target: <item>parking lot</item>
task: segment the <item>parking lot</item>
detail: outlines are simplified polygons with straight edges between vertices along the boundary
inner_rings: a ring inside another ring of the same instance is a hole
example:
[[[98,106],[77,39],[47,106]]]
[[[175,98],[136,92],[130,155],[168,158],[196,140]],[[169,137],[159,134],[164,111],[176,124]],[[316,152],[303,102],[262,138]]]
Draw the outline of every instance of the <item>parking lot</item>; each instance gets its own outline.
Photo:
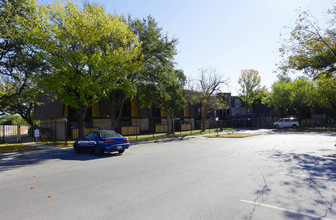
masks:
[[[288,133],[271,131],[261,131],[259,136],[235,139],[209,139],[203,136],[188,137],[180,139],[134,145],[123,154],[106,154],[99,157],[89,153],[75,154],[72,149],[51,149],[40,151],[6,154],[0,155],[0,204],[2,219],[266,219],[336,219],[336,140],[336,135],[327,133]]]

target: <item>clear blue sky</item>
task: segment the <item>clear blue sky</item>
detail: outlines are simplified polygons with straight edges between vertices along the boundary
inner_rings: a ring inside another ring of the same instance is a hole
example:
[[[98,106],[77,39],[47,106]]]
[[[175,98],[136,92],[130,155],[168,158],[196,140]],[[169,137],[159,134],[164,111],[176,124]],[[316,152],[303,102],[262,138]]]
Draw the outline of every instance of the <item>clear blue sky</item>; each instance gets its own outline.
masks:
[[[230,78],[230,88],[223,87],[223,92],[231,91],[233,95],[237,95],[238,85],[238,78],[242,69],[257,69],[261,77],[261,82],[269,88],[276,79],[276,75],[273,71],[281,60],[278,50],[280,46],[280,33],[285,34],[290,31],[283,26],[294,26],[298,14],[296,10],[300,8],[304,10],[309,9],[316,18],[323,21],[325,12],[333,7],[334,1],[330,0],[210,0],[206,1],[202,0],[130,0],[89,0],[89,2],[98,2],[104,5],[109,13],[131,15],[139,19],[151,14],[169,36],[179,38],[178,53],[176,60],[179,66],[188,77],[195,79],[199,73],[198,69],[202,67],[214,67],[226,78]],[[43,3],[54,2],[51,0],[39,0]]]

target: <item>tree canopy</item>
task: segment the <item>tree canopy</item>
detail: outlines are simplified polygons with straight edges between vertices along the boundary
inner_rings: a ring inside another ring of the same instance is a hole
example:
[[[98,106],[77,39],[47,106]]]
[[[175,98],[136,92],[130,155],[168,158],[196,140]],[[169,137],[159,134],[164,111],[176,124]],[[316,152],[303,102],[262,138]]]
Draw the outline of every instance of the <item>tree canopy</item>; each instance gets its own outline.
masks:
[[[240,92],[239,96],[248,107],[250,107],[254,104],[255,100],[262,97],[266,92],[266,87],[261,87],[261,78],[258,71],[253,69],[246,69],[241,71],[241,74],[238,80],[239,86],[240,84]]]
[[[296,89],[307,89],[302,94],[302,101],[308,106],[312,105],[309,100],[303,101],[308,93],[310,96],[310,100],[317,98],[314,103],[322,107],[328,107],[332,112],[335,110],[336,96],[335,84],[336,80],[336,22],[336,5],[326,13],[326,23],[321,25],[321,22],[314,18],[310,11],[304,11],[299,13],[295,26],[291,28],[290,37],[284,40],[280,51],[284,59],[284,60],[280,65],[280,69],[282,72],[283,79],[289,78],[287,74],[290,70],[297,71],[302,71],[315,82],[309,82],[309,84],[314,83],[313,87],[307,85],[307,82],[294,80],[301,88],[297,87]],[[297,105],[296,109],[301,109]]]
[[[38,91],[38,88],[36,84],[36,75],[47,68],[47,67],[41,58],[36,52],[36,48],[29,43],[27,39],[27,35],[23,34],[25,28],[22,24],[22,21],[27,22],[32,19],[36,6],[33,0],[24,1],[22,0],[13,0],[9,1],[5,0],[1,0],[0,5],[0,111],[10,113],[20,113],[12,110],[20,103],[25,103],[21,106],[25,106],[35,102],[35,96]],[[32,122],[26,116],[27,122]]]
[[[140,51],[140,43],[133,33],[123,21],[117,16],[108,14],[103,7],[97,4],[93,4],[85,3],[82,9],[70,1],[65,2],[57,2],[46,5],[40,5],[36,11],[34,19],[23,23],[27,30],[27,35],[30,36],[30,42],[35,43],[40,50],[39,55],[44,57],[46,61],[50,64],[52,70],[40,75],[40,82],[45,90],[60,98],[61,102],[79,110],[79,133],[80,137],[84,135],[85,110],[93,105],[92,104],[105,97],[112,90],[119,86],[120,82],[126,80],[129,72],[138,72],[143,64],[138,59]]]
[[[202,130],[205,130],[205,124],[206,118],[209,112],[225,108],[228,103],[226,100],[223,100],[224,96],[221,95],[221,87],[223,84],[226,85],[228,84],[228,80],[223,79],[223,75],[214,68],[208,67],[210,68],[199,68],[199,75],[198,79],[191,81],[188,90],[190,98],[191,103],[196,104],[201,104],[202,110]]]
[[[317,102],[319,106],[329,108],[331,113],[334,117],[336,114],[336,82],[335,78],[331,77],[322,77],[316,82],[317,84],[317,91],[318,93]]]
[[[272,85],[272,91],[265,96],[262,101],[264,104],[268,104],[272,109],[276,111],[278,110],[282,116],[286,116],[289,112],[294,112],[297,117],[302,118],[307,112],[308,114],[309,107],[313,107],[316,105],[318,93],[315,85],[312,81],[307,78],[299,78],[293,81],[278,81]]]
[[[138,86],[139,98],[143,107],[158,107],[167,114],[168,126],[168,133],[172,133],[172,120],[175,110],[183,109],[185,101],[183,94],[183,88],[186,79],[182,70],[177,70],[175,67],[174,57],[178,53],[176,52],[177,38],[169,38],[167,34],[165,34],[153,17],[149,16],[147,18],[141,19],[134,19],[128,18],[128,23],[136,36],[138,36],[142,43],[141,54],[144,60],[144,67],[136,76],[136,81]]]
[[[284,40],[280,51],[285,61],[279,66],[285,72],[291,69],[296,70],[301,70],[315,78],[322,76],[331,76],[335,77],[336,49],[336,28],[335,24],[336,18],[336,5],[334,8],[327,13],[329,20],[323,28],[319,25],[318,19],[317,21],[308,10],[300,13],[294,27],[290,33],[290,37]]]

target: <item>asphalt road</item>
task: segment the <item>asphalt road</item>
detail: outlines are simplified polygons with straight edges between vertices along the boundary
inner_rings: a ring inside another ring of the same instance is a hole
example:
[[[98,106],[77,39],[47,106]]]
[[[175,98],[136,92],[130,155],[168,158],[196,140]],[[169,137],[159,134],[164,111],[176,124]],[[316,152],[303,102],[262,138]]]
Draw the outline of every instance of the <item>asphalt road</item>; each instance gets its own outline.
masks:
[[[237,139],[210,139],[203,137],[195,137],[172,141],[134,145],[122,155],[116,154],[98,156],[88,153],[76,154],[70,149],[55,149],[32,152],[5,154],[0,155],[0,219],[209,219],[336,219],[336,136],[314,133],[287,134],[281,133],[267,132],[259,136]]]

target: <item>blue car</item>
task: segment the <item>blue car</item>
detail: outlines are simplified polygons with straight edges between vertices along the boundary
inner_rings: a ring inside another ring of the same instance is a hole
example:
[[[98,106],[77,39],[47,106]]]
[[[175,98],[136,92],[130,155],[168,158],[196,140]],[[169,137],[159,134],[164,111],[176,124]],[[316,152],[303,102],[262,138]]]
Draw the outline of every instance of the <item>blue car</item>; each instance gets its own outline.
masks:
[[[95,153],[96,155],[100,155],[104,152],[116,152],[122,153],[127,149],[128,149],[130,145],[129,141],[127,137],[124,137],[118,133],[112,130],[99,130],[101,131],[96,131],[88,133],[85,137],[81,139],[76,141],[73,146],[75,152],[78,153],[81,151],[91,151]]]

